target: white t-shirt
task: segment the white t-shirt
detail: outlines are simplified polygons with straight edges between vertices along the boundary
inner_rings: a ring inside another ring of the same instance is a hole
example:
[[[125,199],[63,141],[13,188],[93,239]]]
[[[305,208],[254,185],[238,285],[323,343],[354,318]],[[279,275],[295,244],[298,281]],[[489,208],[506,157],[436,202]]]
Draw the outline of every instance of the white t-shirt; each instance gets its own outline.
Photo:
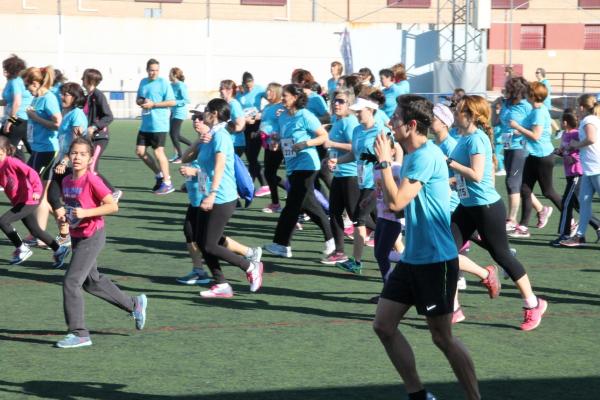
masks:
[[[596,140],[594,144],[580,148],[580,158],[584,175],[588,176],[600,174],[600,118],[593,115],[589,115],[580,122],[579,129],[579,141],[586,139],[585,126],[589,124],[594,125],[596,132]]]
[[[374,173],[375,185],[376,196],[377,218],[381,218],[400,223],[400,218],[397,217],[395,213],[390,210],[387,206],[384,201],[382,185],[381,171],[377,169],[374,169]],[[395,162],[393,162],[391,167],[393,176],[397,186],[401,183],[401,174],[402,164]]]

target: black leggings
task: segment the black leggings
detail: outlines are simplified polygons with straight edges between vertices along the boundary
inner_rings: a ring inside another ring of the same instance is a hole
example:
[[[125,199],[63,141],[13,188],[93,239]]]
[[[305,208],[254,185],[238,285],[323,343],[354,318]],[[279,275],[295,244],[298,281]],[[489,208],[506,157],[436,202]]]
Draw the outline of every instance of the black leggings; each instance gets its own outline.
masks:
[[[581,176],[567,176],[566,178],[567,182],[562,199],[562,211],[561,213],[558,231],[559,235],[564,236],[570,236],[571,228],[571,221],[573,217],[573,208],[579,213],[579,203],[578,198]],[[592,214],[589,224],[597,231],[600,227],[600,220]]]
[[[328,197],[328,193],[327,190],[330,190],[333,178],[333,174],[326,163],[321,162],[327,158],[327,149],[322,146],[317,146],[317,150],[321,163],[321,167],[318,174],[317,179],[315,183],[315,188],[322,192],[325,197]],[[321,186],[321,181],[324,183],[325,187]]]
[[[523,173],[527,152],[522,149],[507,150],[504,151],[504,161],[506,173],[506,178],[505,183],[508,195],[518,194],[522,185]]]
[[[468,240],[475,231],[479,232],[482,242],[482,246],[487,249],[490,255],[508,274],[511,278],[515,282],[524,276],[526,272],[522,264],[514,257],[510,251],[505,225],[506,217],[506,210],[502,200],[498,200],[496,203],[480,206],[474,206],[466,207],[461,204],[456,209],[452,215],[451,221],[451,228],[457,249],[461,249],[465,241]]]
[[[314,195],[314,182],[318,171],[298,170],[300,171],[294,171],[288,177],[290,188],[287,197],[286,204],[280,215],[276,228],[273,242],[280,245],[289,246],[299,215],[302,211],[306,212],[322,231],[326,241],[332,238],[331,228],[326,214]]]
[[[249,268],[250,262],[243,257],[234,253],[225,247],[226,239],[224,235],[224,228],[235,211],[237,199],[231,202],[220,204],[214,204],[212,210],[206,212],[198,207],[198,215],[195,228],[196,230],[196,242],[200,250],[207,265],[211,272],[216,283],[219,284],[227,282],[220,266],[219,259],[228,263],[239,267],[245,271]]]
[[[258,159],[262,146],[262,141],[258,129],[261,121],[257,121],[253,124],[247,124],[245,128],[246,152],[246,156],[248,163],[248,169],[253,181],[257,179],[261,187],[265,185],[265,179],[262,173],[262,167]]]
[[[192,243],[194,242],[196,222],[198,217],[198,213],[199,207],[195,207],[190,204],[187,209],[185,218],[183,226],[183,230],[184,236],[186,240],[186,243]]]
[[[70,167],[65,169],[65,174],[58,174],[54,171],[48,189],[47,199],[52,209],[56,210],[63,207],[62,196],[62,182],[65,176],[71,174],[72,170]]]
[[[181,128],[183,121],[182,119],[172,118],[170,121],[170,127],[169,134],[178,157],[181,157],[182,153],[181,148],[181,142],[189,146],[191,145],[191,141],[181,135]]]
[[[33,236],[39,239],[55,251],[59,248],[58,244],[48,233],[41,229],[34,214],[34,212],[39,205],[32,205],[18,204],[10,209],[0,217],[0,228],[15,247],[19,247],[23,244],[22,240],[12,224],[17,221],[21,221]]]
[[[278,186],[283,187],[281,183],[282,179],[278,175],[277,173],[283,159],[283,154],[280,150],[274,151],[265,149],[264,156],[264,175],[270,190],[271,202],[273,204],[279,204],[280,201],[278,193]]]
[[[100,177],[111,192],[115,192],[115,188],[111,184],[99,171],[99,164],[100,158],[108,145],[109,139],[107,138],[97,139],[92,141],[94,148],[94,161],[92,166],[92,170],[96,175]]]
[[[12,124],[11,128],[8,134],[4,134],[4,126],[1,127],[0,130],[2,136],[6,136],[11,144],[16,148],[15,156],[21,160],[21,161],[25,162],[25,156],[21,148],[20,143],[22,142],[28,151],[31,155],[31,149],[27,139],[27,128],[28,122],[19,118],[17,124]]]
[[[553,186],[553,172],[555,156],[552,154],[545,157],[528,156],[525,162],[524,170],[520,194],[521,194],[522,210],[520,225],[527,226],[530,218],[533,206],[532,205],[531,195],[537,181],[539,182],[543,196],[547,198],[560,210],[562,210],[562,204],[560,195],[555,190]]]
[[[354,221],[354,212],[357,207],[360,195],[360,190],[358,186],[358,181],[356,176],[350,177],[333,177],[331,185],[329,202],[330,220],[330,224],[336,247],[336,252],[344,252],[344,231],[343,212],[346,211],[350,219]]]

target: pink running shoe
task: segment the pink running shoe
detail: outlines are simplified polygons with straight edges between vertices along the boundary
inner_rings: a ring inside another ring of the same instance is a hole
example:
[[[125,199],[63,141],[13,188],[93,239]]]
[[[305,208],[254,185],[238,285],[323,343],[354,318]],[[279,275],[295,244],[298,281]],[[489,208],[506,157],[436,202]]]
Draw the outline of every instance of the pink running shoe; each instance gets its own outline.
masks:
[[[459,254],[464,255],[470,251],[471,242],[470,241],[466,241],[463,245],[459,251]]]
[[[321,263],[327,265],[334,265],[339,262],[340,263],[344,262],[348,260],[348,257],[342,252],[335,252],[334,250],[334,252],[320,260]]]
[[[536,226],[537,228],[541,229],[545,227],[546,226],[553,211],[553,208],[548,206],[544,206],[542,210],[542,211],[537,214],[538,218],[538,222]]]
[[[353,234],[354,232],[354,227],[352,226],[350,226],[344,229],[344,235],[348,238],[352,240],[353,240],[354,236]]]
[[[233,297],[233,292],[232,287],[227,283],[219,284],[212,286],[209,290],[200,292],[200,296],[204,298],[229,298]]]
[[[547,301],[543,300],[544,299],[538,297],[538,306],[534,308],[530,309],[524,308],[524,320],[521,325],[521,329],[525,331],[530,331],[536,328],[540,325],[542,318],[547,309],[548,305]]]
[[[370,238],[365,242],[365,245],[368,247],[374,248],[375,246],[375,240]]]
[[[461,307],[460,307],[455,311],[453,312],[452,317],[452,324],[455,324],[464,321],[466,318],[463,312]]]
[[[262,209],[262,212],[267,213],[278,213],[282,211],[282,207],[278,204],[275,204],[271,203],[266,207]]]
[[[263,280],[263,275],[264,267],[262,261],[257,263],[253,263],[253,267],[254,267],[252,271],[246,273],[247,279],[250,285],[250,292],[256,292],[261,288]]]
[[[260,188],[255,191],[255,197],[262,197],[270,195],[271,192],[268,186],[261,186]]]
[[[487,288],[489,297],[492,299],[496,298],[499,296],[501,288],[501,282],[499,278],[499,271],[497,266],[492,266],[485,267],[489,274],[488,277],[482,280],[481,283]]]

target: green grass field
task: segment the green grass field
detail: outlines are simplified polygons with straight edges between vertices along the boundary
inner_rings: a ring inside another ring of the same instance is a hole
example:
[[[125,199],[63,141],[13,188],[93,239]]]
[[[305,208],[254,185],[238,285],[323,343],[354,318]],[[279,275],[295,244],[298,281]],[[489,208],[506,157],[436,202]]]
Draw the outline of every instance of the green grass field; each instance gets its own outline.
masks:
[[[187,203],[186,194],[176,193],[162,197],[151,194],[152,175],[133,154],[138,122],[114,122],[110,145],[99,169],[125,193],[118,214],[107,218],[107,244],[99,260],[100,269],[130,294],[146,293],[149,299],[147,328],[136,332],[133,320],[121,311],[86,294],[86,318],[94,346],[62,351],[52,345],[65,334],[62,306],[61,282],[64,271],[51,269],[51,252],[39,250],[21,266],[9,266],[7,262],[13,249],[2,237],[0,275],[0,399],[46,398],[51,399],[155,400],[172,398],[218,400],[308,399],[315,400],[362,399],[404,399],[406,392],[371,327],[375,306],[367,302],[382,286],[371,249],[366,251],[367,268],[362,276],[350,276],[333,267],[320,264],[323,237],[313,223],[294,235],[292,260],[264,256],[266,274],[261,292],[250,294],[243,272],[228,265],[223,269],[237,292],[235,298],[206,301],[197,296],[200,288],[178,285],[174,279],[190,270],[181,227]],[[511,241],[530,274],[536,292],[550,301],[548,311],[539,329],[527,333],[519,330],[522,303],[513,284],[506,281],[499,299],[489,300],[485,289],[469,276],[469,286],[461,297],[467,319],[453,330],[467,344],[475,363],[484,399],[600,399],[600,277],[599,244],[582,249],[554,249],[546,244],[554,238],[559,216],[555,213],[545,230],[532,229],[532,239]],[[400,327],[414,348],[420,373],[428,389],[444,400],[464,398],[443,355],[433,346],[423,318],[411,311]],[[270,242],[277,216],[260,213],[267,200],[258,198],[250,209],[238,211],[229,224],[227,234],[247,245],[257,246]],[[489,257],[479,248],[470,253],[477,262],[490,263]],[[186,122],[185,136],[194,136]],[[498,180],[499,191],[504,194],[503,181]],[[184,180],[176,175],[175,181],[179,186]],[[4,196],[1,209],[8,208]]]

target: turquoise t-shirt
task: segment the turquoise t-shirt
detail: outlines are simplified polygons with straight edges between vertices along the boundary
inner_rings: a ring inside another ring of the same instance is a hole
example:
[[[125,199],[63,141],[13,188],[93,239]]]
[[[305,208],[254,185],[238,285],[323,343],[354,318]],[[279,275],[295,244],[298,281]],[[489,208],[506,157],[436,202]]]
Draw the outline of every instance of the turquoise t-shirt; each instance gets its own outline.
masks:
[[[550,83],[547,79],[544,79],[539,82],[546,86],[548,94],[546,98],[543,103],[548,108],[546,109],[550,110],[552,106],[551,103],[551,99],[552,87]]]
[[[453,138],[456,142],[457,141],[459,140],[461,136],[459,131],[458,128],[454,127],[452,127],[449,131],[449,136]]]
[[[24,120],[28,120],[26,109],[31,105],[33,98],[29,90],[27,90],[21,77],[17,77],[7,81],[2,93],[2,98],[6,101],[6,105],[4,108],[4,121],[12,114],[12,104],[16,95],[21,95],[21,103],[16,113],[17,117]]]
[[[238,198],[234,164],[234,148],[231,136],[222,123],[218,126],[213,128],[213,135],[210,143],[201,144],[199,153],[197,159],[200,169],[198,173],[198,186],[200,193],[200,202],[210,194],[211,185],[214,175],[215,157],[217,153],[223,153],[226,157],[226,162],[224,172],[216,195],[215,204],[221,204],[233,201]]]
[[[377,109],[375,115],[374,115],[376,123],[380,126],[383,131],[387,133],[391,132],[391,130],[388,126],[388,121],[389,123],[390,119],[384,111],[380,109]]]
[[[475,132],[462,136],[451,155],[451,158],[464,166],[471,167],[471,155],[480,154],[484,155],[484,173],[481,181],[477,182],[466,179],[454,170],[454,175],[456,179],[456,187],[461,204],[465,206],[478,206],[492,204],[499,200],[500,196],[495,189],[493,177],[494,170],[492,158],[493,151],[488,137],[482,130],[478,129]]]
[[[346,117],[336,120],[329,133],[329,140],[334,142],[343,143],[352,143],[354,129],[359,125],[359,123],[355,115],[351,114]],[[337,164],[333,173],[333,177],[350,177],[357,176],[357,161],[347,163]],[[328,149],[329,157],[338,159],[349,152],[335,148]]]
[[[51,130],[33,120],[29,122],[32,135],[31,138],[28,132],[28,137],[32,150],[38,152],[56,152],[58,149],[58,130]],[[31,105],[38,116],[46,120],[52,120],[52,116],[61,113],[56,96],[52,92],[48,91],[45,95],[35,98]]]
[[[329,97],[331,100],[332,102],[332,97],[335,92],[337,89],[337,80],[332,77],[327,82],[327,86]]]
[[[294,144],[306,141],[315,138],[315,133],[321,126],[321,124],[315,115],[306,109],[300,109],[294,115],[290,115],[288,111],[282,113],[279,118],[280,145],[285,159],[287,175],[291,175],[294,171],[301,170],[315,171],[320,169],[320,163],[317,151],[315,147],[308,147],[297,153],[291,148]]]
[[[360,189],[374,189],[375,185],[373,171],[374,173],[374,163],[361,160],[361,154],[369,152],[375,156],[374,143],[377,136],[381,131],[381,127],[377,123],[369,129],[367,129],[361,124],[356,127],[353,133],[352,144],[352,149],[357,165],[357,176],[358,184]]]
[[[187,86],[184,82],[179,81],[171,83],[171,87],[176,101],[176,105],[171,108],[171,119],[175,119],[184,120],[188,118],[187,113],[187,109],[186,105],[190,103],[188,93]]]
[[[306,107],[312,113],[319,118],[325,116],[329,111],[327,105],[323,97],[316,93],[312,92],[308,97],[308,101]]]
[[[137,97],[142,97],[156,103],[167,101],[175,100],[173,90],[169,82],[163,78],[159,77],[154,80],[147,78],[142,79],[138,88]],[[159,108],[153,108],[148,110],[142,109],[141,116],[142,121],[140,131],[150,133],[160,133],[169,131],[170,123],[170,107],[161,107]]]
[[[523,135],[514,135],[513,133],[514,129],[510,127],[510,121],[513,120],[523,126],[524,122],[532,110],[531,104],[526,100],[522,100],[516,104],[510,104],[506,101],[504,101],[500,112],[499,117],[501,123],[503,135],[503,142],[505,145],[505,149],[516,150],[525,148],[524,147],[525,140]]]
[[[394,84],[393,83],[390,87],[382,89],[385,96],[385,103],[383,109],[387,116],[391,118],[397,106],[397,102],[396,100],[398,96],[409,93],[410,91],[410,86],[407,80]]]
[[[262,99],[266,97],[266,92],[264,88],[258,85],[254,85],[252,89],[248,92],[237,92],[236,98],[240,104],[243,110],[255,108],[257,112],[261,109],[261,103]]]
[[[240,118],[245,118],[244,113],[242,107],[238,101],[233,97],[229,102],[231,113],[231,120],[234,121]],[[245,147],[246,144],[244,131],[242,131],[231,133],[233,143],[235,147]]]
[[[450,228],[450,212],[448,184],[448,170],[443,153],[436,145],[428,141],[413,152],[405,156],[402,167],[402,178],[419,181],[423,186],[417,195],[405,208],[406,231],[404,252],[401,258],[403,262],[411,264],[428,264],[451,260],[458,256],[456,248]]]
[[[278,115],[286,111],[285,107],[280,103],[276,103],[274,104],[269,104],[262,110],[259,131],[263,132],[269,136],[266,143],[270,143],[270,136],[275,133],[278,134],[279,132],[279,119]]]
[[[530,155],[537,157],[545,157],[549,155],[553,152],[554,148],[551,141],[551,117],[549,112],[545,105],[543,105],[539,108],[533,108],[531,112],[525,121],[523,127],[529,130],[532,130],[534,126],[542,126],[542,133],[538,141],[526,136],[527,145],[527,149]]]
[[[190,177],[187,177],[185,183],[186,188],[189,202],[191,206],[195,207],[199,207],[201,203],[203,197],[199,190],[199,182],[198,175]],[[191,162],[189,166],[193,168],[199,169],[200,165],[196,159]]]
[[[81,108],[75,108],[64,115],[58,131],[59,155],[58,160],[60,160],[68,153],[73,137],[73,128],[77,127],[81,127],[83,135],[87,135],[88,119]]]
[[[457,142],[452,136],[448,135],[445,140],[438,145],[442,152],[446,157],[450,157],[453,151],[457,144]],[[457,208],[460,203],[459,199],[458,194],[455,189],[452,189],[450,197],[450,207],[451,213]],[[449,176],[452,177],[454,172],[448,167],[449,172]]]

